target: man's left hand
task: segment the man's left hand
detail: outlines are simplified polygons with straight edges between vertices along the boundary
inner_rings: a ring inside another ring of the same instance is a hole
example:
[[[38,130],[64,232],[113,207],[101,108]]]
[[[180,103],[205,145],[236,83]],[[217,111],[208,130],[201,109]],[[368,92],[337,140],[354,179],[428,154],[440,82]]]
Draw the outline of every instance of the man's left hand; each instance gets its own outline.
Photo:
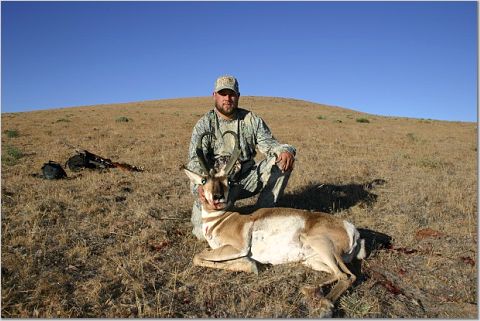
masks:
[[[279,153],[281,154],[277,157],[276,162],[277,165],[283,173],[284,172],[289,171],[293,169],[293,164],[294,166],[295,159],[294,155],[290,153],[285,151],[286,152]]]

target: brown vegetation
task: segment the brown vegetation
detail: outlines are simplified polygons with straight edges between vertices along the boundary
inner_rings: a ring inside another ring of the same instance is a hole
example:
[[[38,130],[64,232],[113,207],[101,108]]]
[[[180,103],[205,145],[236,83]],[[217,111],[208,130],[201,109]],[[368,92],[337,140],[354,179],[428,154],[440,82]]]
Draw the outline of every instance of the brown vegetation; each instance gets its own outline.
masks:
[[[192,257],[207,245],[191,236],[190,216],[192,197],[189,193],[188,179],[178,166],[186,162],[191,130],[200,116],[211,108],[211,98],[206,97],[2,114],[2,243],[1,247],[2,317],[183,317],[315,318],[315,304],[305,301],[299,290],[303,285],[316,285],[323,276],[298,264],[262,268],[258,276],[192,266]],[[366,238],[370,251],[366,260],[353,269],[359,277],[355,285],[337,302],[334,317],[473,318],[477,316],[477,124],[375,116],[345,109],[290,99],[259,97],[242,97],[240,105],[257,113],[266,120],[276,137],[297,147],[297,163],[281,205],[323,211],[346,218],[357,226]],[[68,179],[51,181],[32,176],[50,159],[62,163],[75,153],[63,141],[111,159],[144,168],[145,172],[127,172],[116,169],[102,171],[88,170],[76,173],[67,170]],[[239,204],[248,207],[252,200]]]

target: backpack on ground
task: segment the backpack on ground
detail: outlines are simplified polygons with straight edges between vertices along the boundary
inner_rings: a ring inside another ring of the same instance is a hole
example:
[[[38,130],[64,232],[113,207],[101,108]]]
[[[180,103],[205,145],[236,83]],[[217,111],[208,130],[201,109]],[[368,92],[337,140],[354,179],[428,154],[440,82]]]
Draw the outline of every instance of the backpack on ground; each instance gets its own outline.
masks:
[[[48,179],[60,179],[68,177],[65,171],[59,163],[50,160],[48,163],[44,163],[41,169],[42,169],[43,178]]]

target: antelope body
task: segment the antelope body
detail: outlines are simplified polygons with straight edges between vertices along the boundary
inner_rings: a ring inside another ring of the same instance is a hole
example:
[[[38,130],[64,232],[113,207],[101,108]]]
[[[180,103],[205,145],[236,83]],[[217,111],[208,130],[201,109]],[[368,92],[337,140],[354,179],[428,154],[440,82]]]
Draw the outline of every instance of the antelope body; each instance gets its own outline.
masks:
[[[186,174],[192,182],[202,186],[204,191],[204,199],[202,199],[202,227],[204,235],[211,249],[205,250],[194,257],[195,265],[239,271],[258,273],[256,262],[274,265],[295,262],[299,262],[315,270],[330,273],[329,277],[321,283],[319,287],[338,281],[329,293],[319,301],[321,316],[331,316],[333,304],[352,284],[356,278],[343,263],[348,263],[354,258],[363,259],[365,255],[364,242],[356,228],[350,223],[325,213],[286,208],[262,208],[248,215],[228,211],[229,173],[235,161],[231,160],[224,168],[219,171],[205,167],[206,162],[200,149],[202,136],[198,145],[197,154],[203,158],[200,163],[207,174],[198,174],[184,168]],[[305,289],[304,293],[311,291],[311,289]]]

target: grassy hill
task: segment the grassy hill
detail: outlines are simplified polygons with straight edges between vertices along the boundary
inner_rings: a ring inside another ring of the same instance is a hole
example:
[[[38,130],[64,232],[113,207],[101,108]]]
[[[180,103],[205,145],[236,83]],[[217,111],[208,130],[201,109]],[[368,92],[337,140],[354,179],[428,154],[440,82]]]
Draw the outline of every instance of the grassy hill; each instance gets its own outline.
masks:
[[[315,317],[315,307],[304,301],[299,289],[305,284],[316,285],[325,276],[297,264],[264,268],[258,276],[192,266],[192,256],[207,246],[191,235],[190,212],[193,199],[189,192],[188,179],[178,167],[186,162],[191,131],[197,120],[213,106],[211,96],[2,114],[2,242],[1,247],[2,317],[155,317],[306,318]],[[355,286],[338,301],[335,317],[472,318],[477,317],[477,154],[477,127],[475,123],[433,121],[422,119],[383,117],[299,100],[267,97],[241,97],[240,105],[262,116],[278,140],[294,145],[298,152],[296,165],[281,205],[327,212],[348,219],[360,229],[369,246],[369,257],[353,268],[359,276]],[[69,180],[48,181],[34,176],[45,162],[52,160],[63,163],[76,152],[64,143],[76,146],[110,159],[144,168],[145,172],[133,173],[119,170],[68,172]],[[239,204],[246,207],[255,201],[251,200]]]

